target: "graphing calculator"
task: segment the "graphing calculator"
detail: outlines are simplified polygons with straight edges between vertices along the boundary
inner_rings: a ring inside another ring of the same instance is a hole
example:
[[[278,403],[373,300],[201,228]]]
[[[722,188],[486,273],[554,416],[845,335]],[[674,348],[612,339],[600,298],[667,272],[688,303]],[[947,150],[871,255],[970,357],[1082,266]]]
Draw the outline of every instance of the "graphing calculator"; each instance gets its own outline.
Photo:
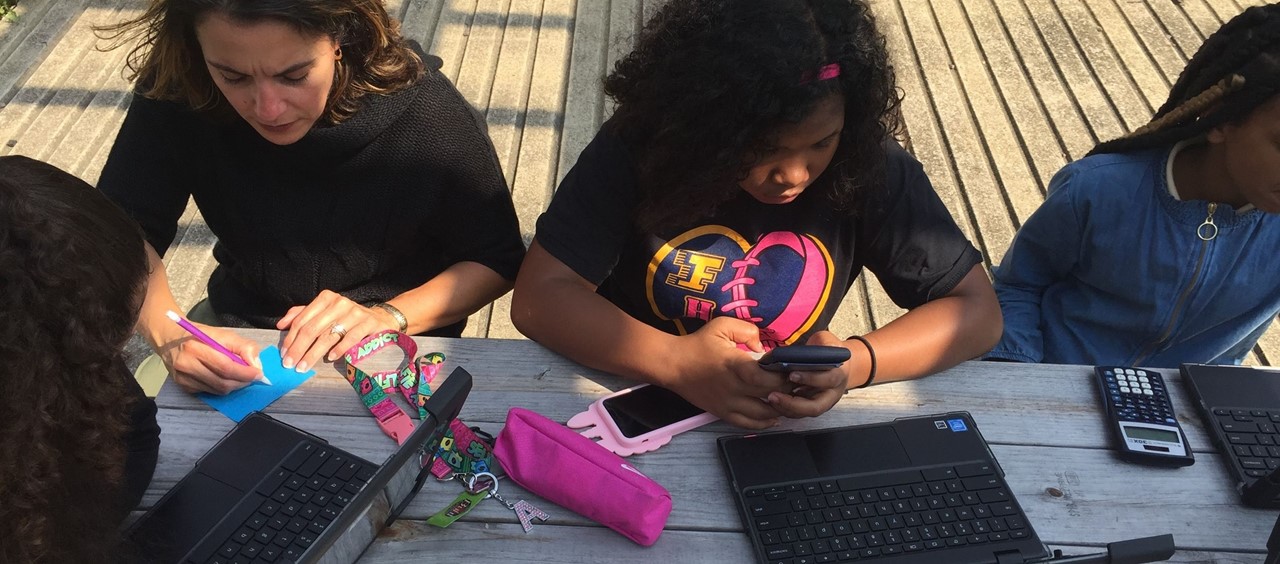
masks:
[[[1095,367],[1108,425],[1121,458],[1136,463],[1165,466],[1188,466],[1195,462],[1183,431],[1178,423],[1161,374],[1137,368]]]

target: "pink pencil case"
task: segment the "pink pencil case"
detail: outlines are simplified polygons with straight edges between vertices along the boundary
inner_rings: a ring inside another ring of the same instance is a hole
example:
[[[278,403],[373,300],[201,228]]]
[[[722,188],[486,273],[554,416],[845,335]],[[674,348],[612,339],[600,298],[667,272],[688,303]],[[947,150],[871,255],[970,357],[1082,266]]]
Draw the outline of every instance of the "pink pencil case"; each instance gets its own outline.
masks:
[[[575,432],[539,414],[523,408],[512,408],[508,413],[506,425],[496,440],[495,456],[509,477],[526,489],[546,499],[614,530],[644,546],[651,546],[660,536],[672,508],[671,494],[661,485],[641,473],[617,455]]]

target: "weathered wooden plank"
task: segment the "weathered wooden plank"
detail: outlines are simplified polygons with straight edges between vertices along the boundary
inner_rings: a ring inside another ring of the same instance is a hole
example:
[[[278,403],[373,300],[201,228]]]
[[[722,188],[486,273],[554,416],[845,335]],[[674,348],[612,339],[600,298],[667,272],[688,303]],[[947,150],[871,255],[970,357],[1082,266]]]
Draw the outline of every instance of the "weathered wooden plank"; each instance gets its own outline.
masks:
[[[418,41],[424,49],[430,52],[434,47],[433,43],[435,34],[444,6],[445,0],[408,0],[403,9],[404,13],[401,19],[401,30],[404,38]]]
[[[668,530],[651,548],[641,549],[615,533],[596,528],[562,526],[537,528],[526,536],[512,525],[462,522],[444,530],[429,528],[420,522],[401,521],[386,531],[362,557],[361,563],[419,562],[422,554],[456,554],[461,561],[504,560],[534,563],[559,563],[568,560],[583,562],[610,562],[648,564],[655,562],[707,563],[750,562],[754,557],[745,536],[736,532]],[[1256,564],[1261,557],[1258,553],[1180,551],[1167,562],[1178,563]],[[1049,546],[1070,555],[1091,554],[1104,549],[1096,546],[1079,546],[1055,544]]]
[[[408,7],[408,0],[383,0],[384,7],[390,17],[398,21],[402,21],[404,19],[405,13]]]
[[[85,108],[75,120],[57,149],[57,153],[64,169],[95,184],[102,166],[93,167],[96,156],[105,147],[112,143],[123,120],[131,97],[130,90],[132,85],[120,78],[107,84],[99,91],[92,93]]]
[[[70,78],[79,63],[93,47],[96,41],[92,26],[103,21],[110,21],[110,17],[122,2],[118,0],[103,0],[94,2],[80,11],[68,30],[58,41],[58,47],[51,50],[25,80],[21,87],[8,99],[0,99],[5,105],[0,111],[0,140],[5,140],[0,146],[0,155],[13,153],[31,155],[26,145],[42,146],[43,131],[31,129],[31,125],[48,106],[55,97],[60,100],[85,96],[85,92],[72,89],[63,90],[62,84]],[[0,85],[0,94],[7,89]]]
[[[542,7],[542,0],[516,0],[510,4],[500,46],[496,54],[496,78],[490,87],[486,116],[490,136],[509,186],[515,175],[521,132],[527,111],[537,27]],[[494,305],[489,303],[470,317],[464,337],[490,337],[490,325],[495,322]],[[499,324],[509,324],[509,313],[504,310],[495,317]]]
[[[1254,350],[1260,351],[1260,355],[1264,358],[1262,364],[1273,366],[1280,365],[1280,327],[1273,321],[1271,327],[1263,334]]]
[[[1238,504],[1218,455],[1199,454],[1199,464],[1183,469],[1157,469],[1120,463],[1109,450],[992,444],[992,449],[1005,473],[1006,481],[1043,540],[1052,543],[1100,543],[1172,532],[1180,545],[1218,550],[1243,550],[1255,548],[1257,538],[1265,538],[1275,520],[1274,511],[1248,509]],[[667,524],[669,530],[702,529],[741,531],[740,517],[734,506],[716,452],[715,441],[720,433],[698,431],[684,434],[662,449],[629,459],[631,464],[673,492],[673,509]],[[142,505],[149,507],[191,469],[197,459],[231,428],[232,423],[217,413],[165,410],[161,412],[163,454]],[[369,461],[382,462],[394,449],[394,443],[382,436],[370,416],[277,415],[283,421],[299,427]],[[406,519],[424,519],[449,504],[459,490],[454,483],[432,483],[424,488],[405,510]],[[591,522],[508,481],[500,487],[514,499],[525,499],[551,513],[549,524],[585,526]],[[480,504],[466,520],[514,524],[514,514],[497,504]],[[503,424],[470,417],[465,407],[461,417],[496,434]],[[982,424],[982,432],[989,437],[992,426]],[[1215,523],[1214,527],[1200,527],[1203,522]],[[1040,433],[1057,432],[1041,426]],[[1141,481],[1142,489],[1131,486]]]
[[[189,199],[187,207],[179,221],[178,237],[164,257],[170,287],[180,308],[188,310],[207,296],[207,285],[209,277],[218,264],[211,253],[217,238],[205,223],[194,202]]]
[[[477,4],[475,15],[470,25],[459,73],[456,79],[456,86],[472,106],[482,113],[487,111],[494,82],[497,63],[508,11],[511,5],[511,0],[480,0]]]
[[[1110,58],[1091,54],[1090,61],[1097,68],[1103,83],[1110,89],[1122,77],[1127,76],[1142,98],[1142,103],[1131,102],[1140,125],[1149,121],[1151,113],[1164,101],[1172,82],[1139,38],[1133,25],[1117,7],[1114,0],[1086,0],[1070,11],[1079,12],[1080,22],[1079,27],[1090,33],[1088,40],[1089,44],[1102,43],[1095,48],[1112,54]],[[1164,35],[1147,36],[1148,41],[1162,42],[1167,46],[1170,42]],[[1168,63],[1176,68],[1180,63],[1175,59]],[[1117,106],[1123,107],[1122,102],[1117,100]]]
[[[525,119],[531,84],[538,25],[542,11],[542,0],[514,0],[510,7],[509,14],[498,55],[496,74],[499,78],[493,84],[487,106],[486,116],[490,135],[505,177],[510,181],[515,175],[521,141],[520,135]],[[531,225],[525,231],[532,231]]]
[[[970,203],[975,207],[996,204],[1007,206],[1013,213],[1013,229],[1022,224],[1042,202],[1044,192],[1037,182],[1026,149],[1027,145],[1012,124],[1012,111],[996,86],[995,71],[975,36],[976,26],[947,24],[939,26],[942,37],[951,56],[956,78],[972,112],[974,144],[970,145],[953,144],[955,151],[976,149],[987,155],[990,162],[985,168],[991,169],[977,179],[981,185],[970,188]],[[958,0],[934,0],[933,7],[938,22],[970,22],[965,5]],[[993,262],[999,260],[1008,241],[987,244]],[[994,196],[989,200],[979,200],[973,197],[974,192],[989,192]]]
[[[1197,465],[1180,469],[1159,469],[1120,463],[1107,445],[1088,367],[972,362],[938,376],[919,381],[881,386],[853,396],[819,419],[786,422],[783,429],[807,429],[884,421],[899,417],[968,409],[989,441],[1013,491],[1044,540],[1050,543],[1097,544],[1138,536],[1173,533],[1179,544],[1209,550],[1255,550],[1274,522],[1274,512],[1240,507],[1221,459],[1212,451],[1179,388],[1176,372],[1166,372],[1170,389],[1198,459]],[[607,390],[593,380],[617,380],[580,370],[566,374],[567,362],[526,341],[424,339],[426,349],[442,349],[477,377],[471,396],[461,415],[467,422],[497,433],[509,405],[526,406],[561,421]],[[677,437],[670,445],[629,461],[676,494],[668,529],[740,530],[739,517],[728,496],[713,441],[731,428],[718,423]],[[271,413],[360,456],[381,461],[395,446],[381,435],[344,380],[325,367],[324,372],[268,409]],[[145,503],[152,503],[190,468],[195,459],[231,427],[231,422],[168,387],[160,396],[163,453]],[[447,504],[458,491],[451,485],[431,484],[409,505],[408,518],[424,518]],[[483,504],[466,519],[512,525],[515,516],[496,504]],[[581,516],[554,508],[552,525],[589,525]],[[518,498],[555,508],[511,483],[501,486]],[[287,401],[300,399],[297,412],[284,409]],[[1040,413],[1035,425],[1026,425],[1026,413]],[[547,372],[541,379],[528,374],[544,365]],[[344,386],[346,399],[328,394]],[[268,332],[248,331],[246,335],[262,338]],[[1016,444],[1009,439],[1028,439],[1035,444]]]
[[[666,0],[643,0],[642,21],[641,26],[648,22],[666,2]]]
[[[1100,449],[1109,445],[1103,422],[1097,411],[1099,402],[1089,367],[970,361],[926,378],[853,391],[821,418],[787,421],[785,428],[806,429],[873,422],[906,416],[957,410],[968,410],[983,427],[985,437],[993,443]],[[416,338],[420,351],[438,351],[446,354],[446,372],[462,366],[475,377],[474,389],[463,418],[502,422],[510,405],[525,406],[558,421],[565,421],[602,395],[635,384],[620,377],[585,368],[527,340]],[[325,415],[360,417],[368,413],[333,364],[317,366],[318,374],[300,388],[277,401],[270,408],[271,413],[312,414],[322,405]],[[1183,392],[1177,371],[1165,370],[1173,403],[1195,452],[1215,452],[1193,405]],[[166,386],[156,401],[166,409],[203,410],[205,404],[172,386]],[[372,357],[363,366],[372,370],[392,369],[399,360],[395,354]],[[280,335],[276,331],[242,330],[263,345],[275,344]],[[717,422],[707,429],[724,433],[733,428]],[[1026,425],[1026,413],[1038,413],[1036,426]],[[1043,429],[1057,430],[1047,435]]]
[[[488,109],[508,12],[511,5],[510,0],[481,0],[476,4],[475,13],[466,33],[466,46],[462,53],[459,73],[455,80],[457,89],[469,103],[483,115]],[[487,335],[492,305],[487,304],[478,311],[470,315],[463,337],[483,337]]]
[[[1086,56],[1077,46],[1071,32],[1056,8],[1056,3],[1045,0],[1025,0],[1025,9],[1030,15],[1050,55],[1054,69],[1058,72],[1084,117],[1093,137],[1089,142],[1089,147],[1097,141],[1111,139],[1122,135],[1128,130],[1105,94],[1105,90],[1093,74]],[[1078,155],[1073,154],[1073,159],[1083,155],[1083,151]],[[1072,141],[1068,140],[1068,146],[1073,147]]]
[[[841,337],[846,337],[850,335],[863,335],[874,329],[869,309],[869,304],[867,296],[867,277],[872,275],[864,269],[844,298],[828,326],[828,330]]]
[[[1069,29],[1077,47],[1083,51],[1083,55],[1096,79],[1102,95],[1108,98],[1111,105],[1119,115],[1127,130],[1135,129],[1148,122],[1155,106],[1164,99],[1162,95],[1157,101],[1146,98],[1146,92],[1158,88],[1143,88],[1136,83],[1137,77],[1146,76],[1146,72],[1134,74],[1127,71],[1124,63],[1117,58],[1117,50],[1111,39],[1100,27],[1097,19],[1080,0],[1068,0],[1054,3]]]
[[[928,94],[937,111],[946,150],[956,171],[968,211],[975,219],[978,235],[972,240],[991,262],[999,259],[1013,236],[1015,227],[1009,210],[998,189],[997,180],[982,144],[978,125],[974,121],[973,110],[955,70],[955,60],[928,2],[901,2],[905,22],[917,51]]]
[[[6,7],[7,18],[0,18],[0,65],[4,62],[35,27],[36,23],[45,17],[51,7],[58,3],[48,0],[33,0],[24,2],[20,6],[11,4]],[[49,20],[58,20],[55,15]],[[41,42],[41,46],[45,46],[48,42]]]
[[[1052,54],[1048,40],[1044,36],[1022,0],[993,0],[1003,26],[1008,32],[1016,55],[1029,78],[1035,97],[1043,108],[1057,137],[1059,146],[1065,148],[1066,153],[1062,158],[1067,161],[1083,157],[1095,143],[1097,138],[1085,120],[1081,108],[1074,98],[1066,84],[1067,79],[1060,70]],[[1050,178],[1057,171],[1040,171],[1042,180],[1047,172]],[[1036,137],[1034,143],[1048,143],[1046,138]]]
[[[490,135],[506,178],[510,184],[515,175],[522,131],[527,113],[538,25],[542,14],[542,0],[517,0],[511,5],[497,65],[497,75],[503,78],[494,84],[489,103],[487,118]],[[509,309],[499,309],[497,304],[489,304],[474,315],[464,336],[492,336],[490,329],[495,323],[504,329],[499,332],[514,333],[511,327]],[[509,298],[502,298],[497,303],[509,306]],[[533,226],[522,226],[522,232],[532,232]],[[477,324],[483,319],[483,333]]]
[[[604,561],[591,559],[590,546],[595,546],[598,540],[612,536],[597,527],[549,526],[538,529],[537,539],[514,532],[514,525],[463,521],[447,529],[430,529],[421,521],[401,519],[387,529],[361,557],[360,563],[419,563],[423,554],[448,554],[464,561],[487,559],[501,561],[562,563],[567,555],[559,548],[565,546],[583,546],[583,561]],[[670,546],[675,554],[670,561],[693,563],[748,562],[753,557],[741,533],[720,531],[666,531],[653,548],[603,551],[609,562],[633,562],[647,564],[662,559],[660,553]],[[1172,563],[1256,564],[1259,553],[1180,551],[1167,561]],[[1049,544],[1050,550],[1060,550],[1067,555],[1093,554],[1101,550],[1098,546]],[[715,551],[688,553],[683,547],[716,547]],[[126,522],[126,526],[142,514],[135,510]],[[599,540],[611,550],[615,545],[609,540]]]
[[[119,100],[115,108],[102,107],[101,112],[113,112],[121,116],[118,120],[103,124],[100,137],[92,154],[86,155],[86,158],[77,169],[72,172],[92,185],[96,185],[116,137],[120,126],[131,102],[132,96],[130,93]]]
[[[16,89],[45,58],[60,45],[63,35],[74,23],[77,17],[86,4],[86,0],[36,0],[29,2],[25,1],[15,8],[15,18],[11,21],[0,21],[0,109],[11,99]]]
[[[526,244],[532,240],[537,218],[546,208],[558,180],[557,167],[564,114],[569,55],[572,40],[576,0],[546,0],[543,5],[536,45],[526,112],[518,152],[516,173],[512,179],[513,199]],[[516,339],[523,337],[510,322],[510,293],[495,301],[491,318],[489,336],[493,338]]]
[[[424,554],[446,554],[457,557],[459,561],[514,561],[531,563],[602,562],[649,564],[656,562],[704,563],[751,562],[754,557],[745,535],[735,532],[669,530],[650,548],[641,548],[615,533],[598,528],[560,526],[535,528],[534,532],[524,536],[516,525],[463,522],[442,530],[431,528],[420,522],[400,521],[387,530],[361,558],[360,563],[418,563]],[[1167,562],[1176,563],[1256,564],[1262,556],[1256,553],[1187,551],[1182,549]],[[1070,555],[1095,553],[1103,549],[1093,546],[1051,545],[1051,549],[1060,549]]]
[[[1188,0],[1179,6],[1161,3],[1132,4],[1121,1],[1120,6],[1138,31],[1138,35],[1147,45],[1171,84],[1178,79],[1178,74],[1183,72],[1183,66],[1205,39],[1202,29],[1217,29],[1221,22],[1202,0]],[[1151,22],[1153,27],[1148,29],[1146,24],[1137,22]]]
[[[570,54],[567,86],[563,107],[564,115],[556,177],[557,184],[573,166],[582,150],[594,136],[602,120],[603,105],[602,78],[605,73],[609,27],[609,11],[599,2],[581,2],[577,6],[574,22],[572,48]]]
[[[612,71],[617,61],[629,54],[633,49],[636,36],[640,28],[643,9],[641,0],[611,0],[610,7],[608,40],[605,64],[600,75],[601,82]],[[607,120],[613,113],[616,104],[604,94],[602,87],[601,91],[602,101],[602,111],[601,120]]]
[[[463,56],[468,39],[468,35],[478,4],[477,0],[446,0],[439,15],[428,52],[441,58],[443,62],[441,72],[457,85]]]
[[[877,22],[886,39],[891,59],[895,66],[897,80],[904,93],[901,112],[914,156],[921,162],[939,196],[955,218],[960,228],[970,240],[976,240],[977,230],[964,199],[956,169],[950,159],[936,111],[928,92],[925,77],[921,71],[920,55],[914,47],[912,32],[904,21],[899,0],[877,0],[873,6],[878,17]]]
[[[101,135],[97,127],[77,127],[87,111],[104,109],[89,117],[97,120],[95,124],[112,124],[115,128],[124,117],[114,109],[120,100],[128,96],[130,85],[120,73],[129,49],[123,48],[105,52],[95,48],[91,43],[80,47],[82,56],[69,73],[61,77],[54,94],[34,117],[22,136],[20,148],[26,154],[65,169],[73,169],[93,147],[89,146]],[[141,11],[126,5],[110,11],[91,9],[84,16],[95,23],[116,21],[140,15]]]
[[[1010,179],[1005,182],[1021,182],[1037,189],[1032,210],[1042,201],[1048,183],[1054,173],[1066,163],[1066,150],[1051,125],[1049,118],[1007,27],[991,2],[987,1],[965,2],[963,6],[995,83],[999,90],[999,96],[1007,106],[1016,134],[1016,140],[1029,157],[1032,177]],[[994,154],[998,165],[1003,155],[1001,151]],[[1025,221],[1025,214],[1018,212],[1018,223]],[[1015,211],[1021,208],[1015,203]]]

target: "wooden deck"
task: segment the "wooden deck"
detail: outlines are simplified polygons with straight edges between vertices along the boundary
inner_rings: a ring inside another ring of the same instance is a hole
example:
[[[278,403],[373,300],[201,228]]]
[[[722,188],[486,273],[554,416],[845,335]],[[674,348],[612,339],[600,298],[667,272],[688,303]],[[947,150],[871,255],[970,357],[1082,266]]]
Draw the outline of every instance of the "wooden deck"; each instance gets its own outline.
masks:
[[[1200,42],[1222,23],[1257,0],[871,0],[890,45],[905,98],[903,106],[908,148],[919,158],[963,230],[983,252],[988,266],[999,262],[1018,227],[1042,201],[1051,175],[1064,164],[1085,154],[1097,141],[1115,137],[1145,123]],[[405,33],[445,60],[443,69],[472,104],[485,114],[527,240],[558,183],[611,109],[601,90],[601,78],[631,46],[637,29],[662,0],[387,0],[388,10],[402,20]],[[120,74],[126,49],[103,52],[89,27],[140,13],[140,0],[20,0],[16,22],[0,22],[0,155],[16,153],[46,160],[95,183],[130,99],[129,85]],[[209,251],[214,240],[193,205],[183,217],[178,240],[165,258],[179,304],[188,307],[203,297],[205,282],[214,265]],[[882,325],[902,314],[872,278],[863,277],[844,302],[831,327],[839,334],[861,333]],[[510,295],[472,316],[467,337],[522,338],[509,321]],[[1274,364],[1280,357],[1280,330],[1272,328],[1249,358],[1251,364]]]

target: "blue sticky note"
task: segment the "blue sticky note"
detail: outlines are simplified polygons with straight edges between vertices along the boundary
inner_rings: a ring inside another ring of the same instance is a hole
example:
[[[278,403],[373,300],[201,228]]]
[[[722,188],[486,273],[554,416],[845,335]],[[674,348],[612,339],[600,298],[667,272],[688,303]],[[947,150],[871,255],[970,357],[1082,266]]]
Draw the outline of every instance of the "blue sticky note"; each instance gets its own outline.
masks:
[[[315,374],[314,369],[302,374],[284,367],[279,349],[275,346],[271,346],[261,351],[259,358],[265,375],[273,385],[257,382],[223,396],[197,392],[196,396],[211,407],[237,422],[254,411],[261,410],[301,384]]]

